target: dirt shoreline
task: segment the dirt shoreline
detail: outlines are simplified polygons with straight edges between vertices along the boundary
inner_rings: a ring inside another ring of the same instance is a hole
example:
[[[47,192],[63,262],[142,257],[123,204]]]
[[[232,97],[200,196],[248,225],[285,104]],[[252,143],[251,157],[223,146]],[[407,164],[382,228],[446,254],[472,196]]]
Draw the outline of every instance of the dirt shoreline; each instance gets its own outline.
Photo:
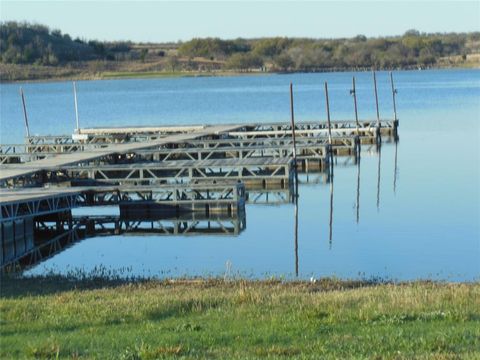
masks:
[[[71,73],[77,71],[63,67],[55,70],[57,71],[66,71],[69,73],[63,74],[49,74],[45,76],[36,73],[34,68],[25,68],[34,75],[28,78],[6,79],[0,78],[0,84],[31,83],[43,82],[78,81],[103,80],[137,79],[165,79],[189,77],[224,77],[231,76],[280,75],[302,73],[309,73],[304,71],[280,72],[251,71],[247,72],[239,71],[224,71],[198,72],[181,71],[177,72],[151,71],[105,71],[96,73],[86,72]],[[435,70],[445,70],[480,69],[480,64],[473,63],[460,65],[438,66],[423,68],[380,69],[376,71],[392,71]],[[336,72],[362,72],[371,71],[371,69],[359,68],[333,68],[320,71],[312,71],[311,73]],[[0,72],[3,70],[0,66]]]

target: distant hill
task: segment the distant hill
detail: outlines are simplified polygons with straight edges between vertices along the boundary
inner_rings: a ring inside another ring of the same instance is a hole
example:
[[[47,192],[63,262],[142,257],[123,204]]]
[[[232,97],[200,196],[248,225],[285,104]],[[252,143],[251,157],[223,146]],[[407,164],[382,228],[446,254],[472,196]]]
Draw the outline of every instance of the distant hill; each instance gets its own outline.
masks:
[[[22,64],[51,65],[61,65],[69,62],[95,60],[96,59],[115,60],[115,55],[120,52],[130,52],[130,43],[122,42],[111,43],[95,41],[86,41],[78,38],[73,40],[68,34],[62,34],[60,30],[50,30],[47,26],[35,24],[11,22],[0,23],[0,46],[1,62],[5,63]]]
[[[0,26],[0,67],[2,80],[22,79],[62,76],[75,76],[81,73],[88,77],[108,72],[134,73],[139,72],[201,72],[224,71],[301,72],[359,69],[399,69],[456,66],[476,66],[480,49],[480,32],[465,33],[427,34],[411,29],[401,36],[391,37],[370,38],[360,35],[353,38],[331,39],[287,38],[278,37],[272,38],[224,40],[217,38],[198,38],[185,42],[161,44],[122,42],[103,42],[94,40],[74,39],[58,30],[52,30],[43,25],[13,22],[2,22]]]

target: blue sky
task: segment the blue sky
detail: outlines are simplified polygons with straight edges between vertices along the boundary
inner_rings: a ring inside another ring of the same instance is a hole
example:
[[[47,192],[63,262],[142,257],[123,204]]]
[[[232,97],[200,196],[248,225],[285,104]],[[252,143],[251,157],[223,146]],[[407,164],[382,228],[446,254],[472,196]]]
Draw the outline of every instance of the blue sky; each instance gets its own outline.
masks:
[[[195,37],[248,38],[274,36],[281,36],[326,38],[347,37],[363,34],[368,36],[399,35],[412,28],[427,32],[480,31],[480,1],[380,1],[376,2],[358,1],[337,1],[283,2],[273,1],[253,2],[245,1],[239,2],[229,1],[213,2],[195,1],[191,2],[131,1],[13,1],[0,0],[0,17],[2,21],[11,20],[37,22],[56,28],[75,37],[104,40],[130,40],[144,42],[157,42],[187,40]]]

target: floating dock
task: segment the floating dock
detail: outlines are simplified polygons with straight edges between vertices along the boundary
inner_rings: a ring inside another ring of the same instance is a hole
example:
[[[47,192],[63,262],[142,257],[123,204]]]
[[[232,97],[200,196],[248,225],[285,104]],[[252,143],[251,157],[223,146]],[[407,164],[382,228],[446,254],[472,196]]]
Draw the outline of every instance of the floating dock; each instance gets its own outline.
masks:
[[[74,243],[88,237],[131,233],[164,235],[209,234],[223,234],[238,235],[245,227],[245,203],[264,204],[290,203],[295,197],[293,186],[296,177],[299,182],[329,183],[335,157],[345,157],[345,164],[358,161],[362,144],[378,144],[379,135],[387,138],[396,137],[398,120],[371,121],[337,121],[329,124],[314,122],[299,123],[235,124],[208,126],[81,129],[75,136],[29,136],[23,145],[0,145],[0,204],[1,211],[0,224],[1,243],[0,264],[2,268],[31,266],[50,257]],[[72,216],[72,209],[84,206],[119,206],[120,216]]]
[[[26,145],[23,153],[14,146],[2,145],[3,154],[0,158],[4,164],[0,166],[0,186],[7,187],[38,185],[46,180],[42,177],[53,178],[58,171],[77,166],[90,166],[100,164],[115,164],[126,159],[148,159],[166,162],[170,158],[196,160],[230,158],[236,159],[253,158],[270,158],[293,157],[293,148],[292,125],[275,123],[276,124],[241,124],[210,126],[203,126],[195,130],[181,129],[185,132],[164,135],[166,127],[161,128],[163,132],[156,137],[143,141],[126,141],[127,138],[137,139],[132,135],[138,134],[141,128],[130,136],[126,136],[121,143],[103,143],[83,148],[82,142],[70,143],[68,148],[55,149],[49,146],[56,146],[57,137],[53,137],[54,144],[48,144],[47,138],[36,140],[34,152]],[[356,121],[336,122],[342,134],[327,136],[324,124],[302,123],[295,125],[295,132],[298,142],[297,160],[301,163],[306,159],[318,159],[318,166],[323,168],[327,164],[330,151],[338,156],[343,155],[358,156],[360,143],[375,139],[374,134],[366,130],[362,133],[356,127]],[[382,121],[380,127],[387,134],[396,134],[395,121]],[[362,122],[366,129],[371,129],[372,122]],[[33,161],[25,162],[29,155],[33,156]],[[112,129],[112,133],[117,133],[120,129]],[[102,129],[102,135],[107,134],[106,129]],[[121,134],[128,135],[125,129]],[[41,142],[43,147],[38,147]],[[276,161],[272,160],[273,166]]]

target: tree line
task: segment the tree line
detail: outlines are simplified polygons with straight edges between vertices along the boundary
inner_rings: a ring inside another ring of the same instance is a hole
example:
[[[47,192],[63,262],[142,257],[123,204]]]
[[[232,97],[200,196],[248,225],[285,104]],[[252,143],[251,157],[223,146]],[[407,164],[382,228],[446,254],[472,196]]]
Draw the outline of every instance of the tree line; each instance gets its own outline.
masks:
[[[131,48],[131,42],[102,42],[94,40],[87,41],[79,38],[73,39],[68,34],[64,34],[58,29],[51,30],[45,25],[13,22],[4,22],[0,24],[0,55],[2,63],[21,64],[50,65],[55,66],[77,61],[83,61],[103,59],[104,60],[115,60],[117,54],[130,52]]]
[[[461,56],[465,58],[468,54],[480,52],[480,32],[464,33],[445,33],[425,34],[413,29],[400,36],[371,38],[361,35],[352,38],[330,39],[292,38],[278,37],[272,38],[224,40],[217,38],[198,38],[170,45],[168,51],[158,50],[159,44],[135,44],[131,42],[103,42],[94,40],[74,39],[58,30],[52,30],[43,25],[13,22],[2,22],[0,26],[0,57],[2,63],[15,64],[29,64],[59,66],[74,62],[95,60],[112,61],[121,61],[130,60],[143,62],[165,57],[165,64],[170,64],[172,68],[194,70],[204,69],[205,64],[215,64],[215,68],[245,71],[253,70],[272,71],[303,71],[310,72],[342,69],[377,68],[377,69],[427,67],[434,66],[442,57]],[[148,46],[158,49],[153,52]]]
[[[401,36],[378,38],[370,38],[360,35],[353,38],[333,39],[283,38],[279,37],[253,40],[238,39],[233,41],[216,39],[195,39],[180,45],[179,50],[180,55],[191,57],[204,57],[226,59],[225,66],[234,69],[249,69],[268,65],[273,71],[322,71],[330,69],[361,68],[377,68],[381,69],[394,68],[427,67],[432,66],[442,57],[462,55],[465,59],[468,53],[480,52],[480,32],[468,33],[426,34],[411,29]]]

